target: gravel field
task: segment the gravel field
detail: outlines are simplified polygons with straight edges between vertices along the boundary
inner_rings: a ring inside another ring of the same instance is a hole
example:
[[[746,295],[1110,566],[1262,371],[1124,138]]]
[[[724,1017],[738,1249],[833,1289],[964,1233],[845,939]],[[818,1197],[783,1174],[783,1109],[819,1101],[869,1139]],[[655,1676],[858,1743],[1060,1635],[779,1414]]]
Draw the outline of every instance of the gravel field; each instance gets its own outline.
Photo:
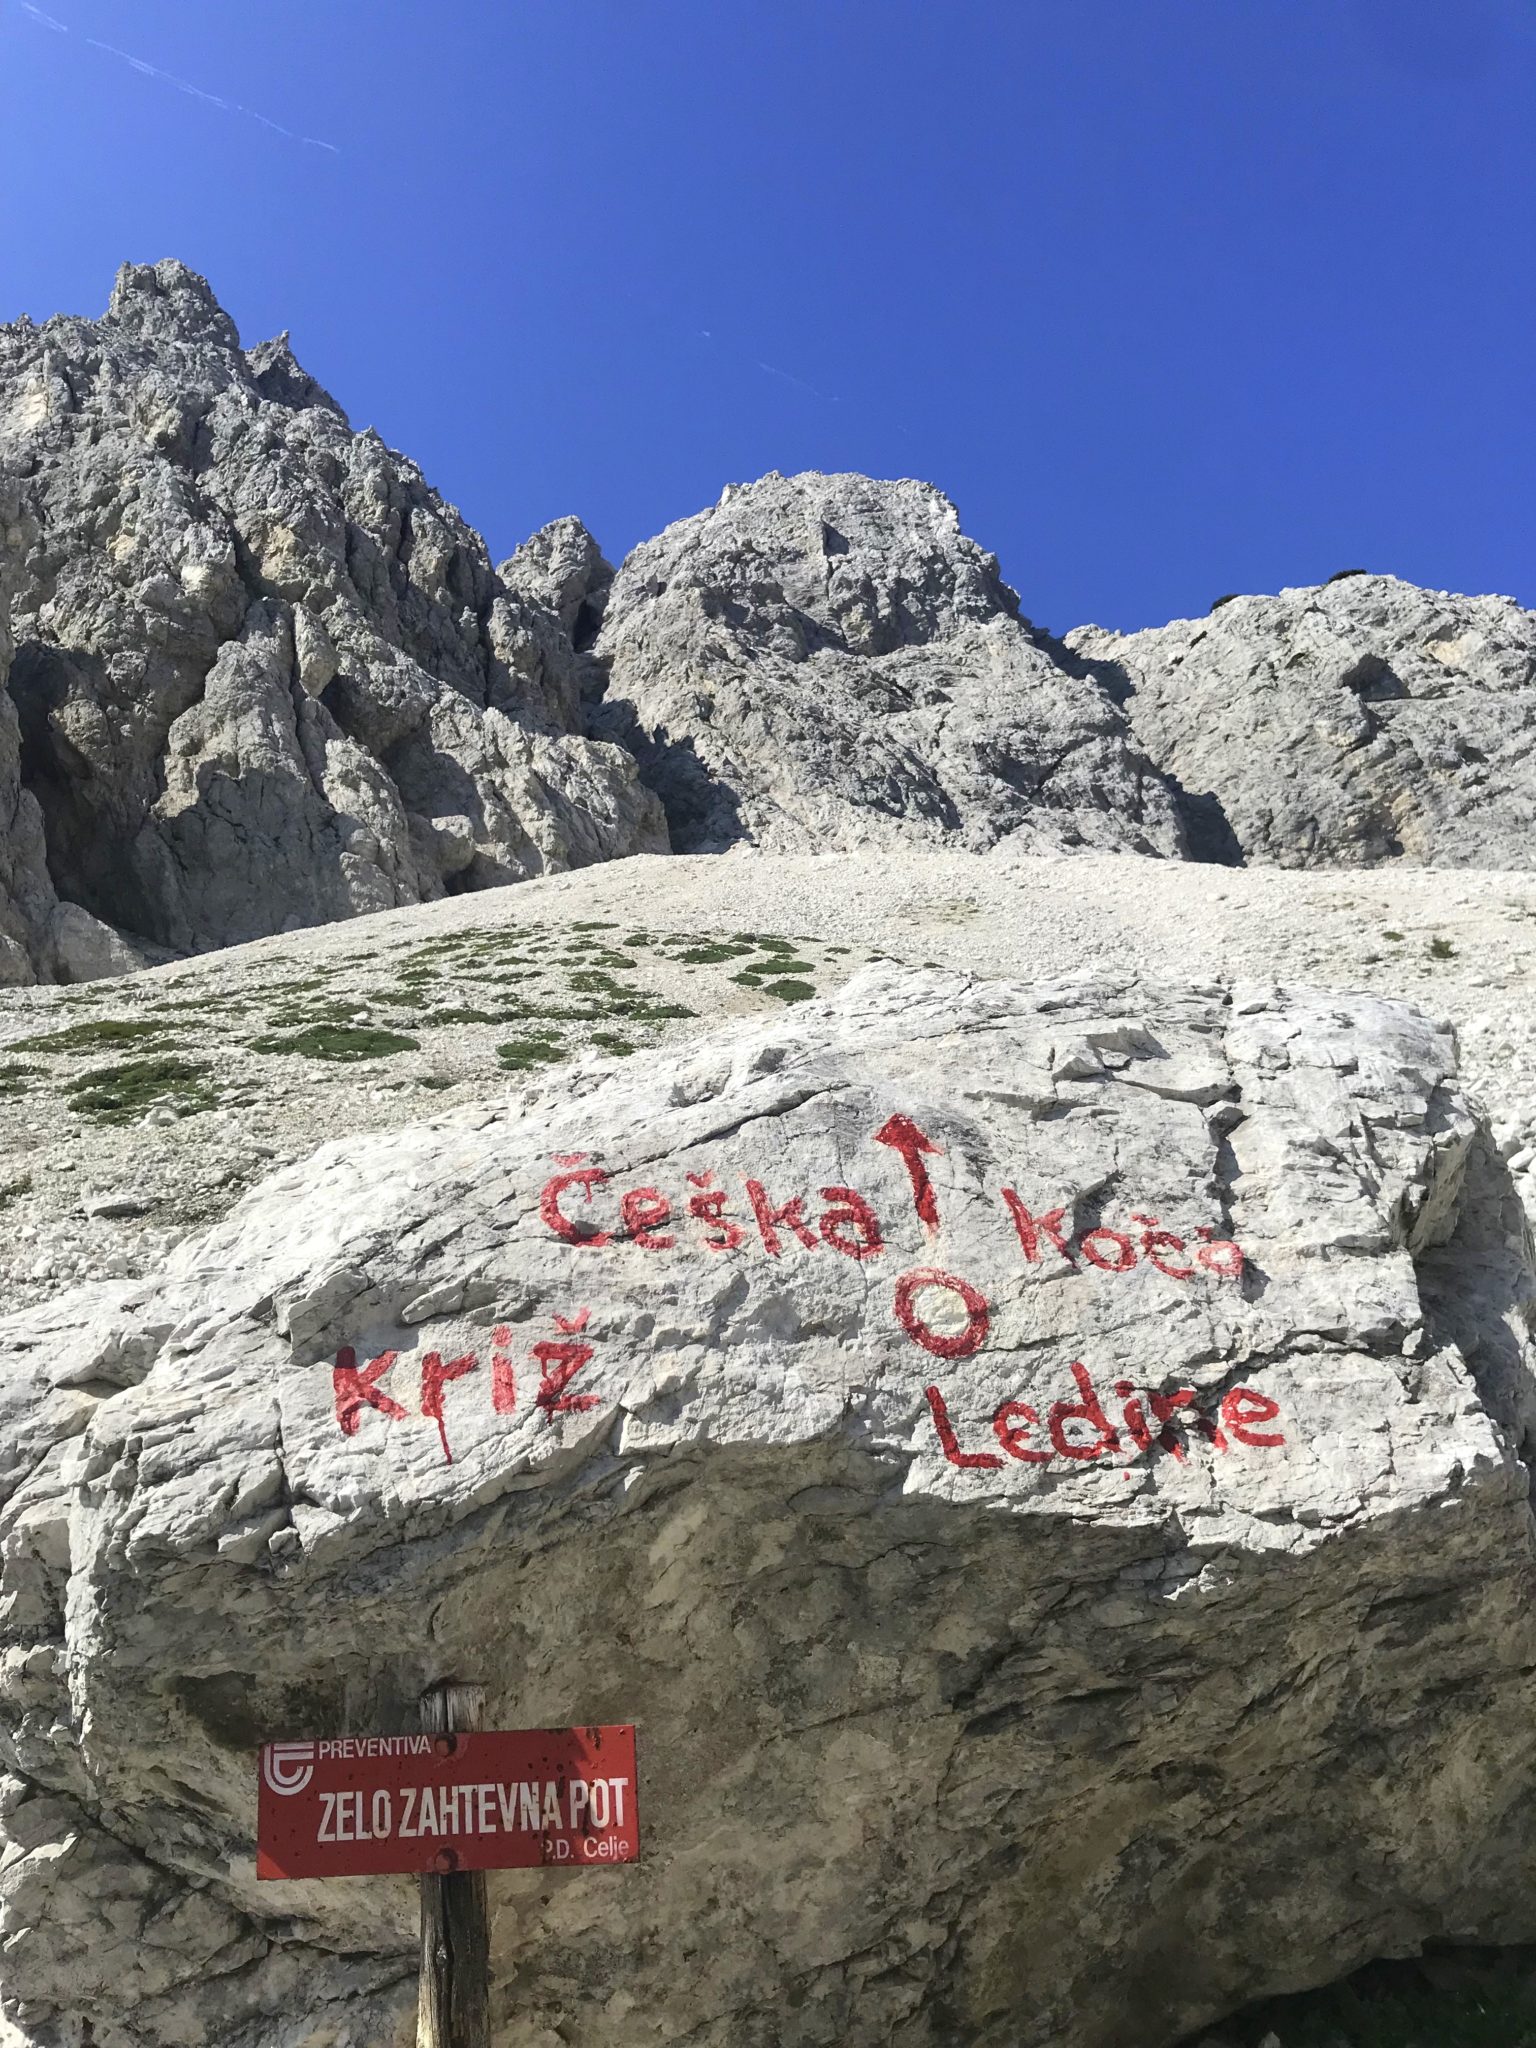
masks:
[[[1399,869],[1320,873],[1194,865],[1129,856],[1037,858],[885,852],[875,855],[648,857],[289,934],[111,982],[0,992],[0,1276],[16,1308],[84,1278],[140,1274],[185,1232],[210,1222],[266,1174],[334,1136],[472,1110],[532,1069],[567,1059],[622,1058],[715,1021],[825,994],[873,957],[940,964],[1029,981],[1106,970],[1156,980],[1296,982],[1405,997],[1459,1029],[1465,1071],[1536,1214],[1536,873]]]

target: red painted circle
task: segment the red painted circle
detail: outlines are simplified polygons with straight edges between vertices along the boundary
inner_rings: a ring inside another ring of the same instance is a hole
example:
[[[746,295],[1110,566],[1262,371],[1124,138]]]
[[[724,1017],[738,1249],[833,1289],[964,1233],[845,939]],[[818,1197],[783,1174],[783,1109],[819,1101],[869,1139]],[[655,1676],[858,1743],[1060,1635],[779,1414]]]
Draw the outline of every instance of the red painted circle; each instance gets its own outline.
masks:
[[[897,1320],[914,1341],[934,1355],[952,1359],[970,1356],[982,1346],[990,1329],[990,1308],[984,1297],[967,1281],[936,1268],[919,1268],[902,1275],[896,1282],[894,1305]],[[917,1313],[914,1299],[920,1291],[930,1288],[943,1288],[956,1295],[965,1307],[968,1321],[965,1330],[948,1336],[932,1329]]]

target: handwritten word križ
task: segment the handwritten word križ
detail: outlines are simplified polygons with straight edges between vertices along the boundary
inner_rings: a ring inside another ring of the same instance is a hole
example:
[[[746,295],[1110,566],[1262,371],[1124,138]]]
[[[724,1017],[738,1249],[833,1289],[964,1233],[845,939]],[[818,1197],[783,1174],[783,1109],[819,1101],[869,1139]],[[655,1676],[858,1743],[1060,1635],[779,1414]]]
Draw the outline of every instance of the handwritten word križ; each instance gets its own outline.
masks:
[[[531,1346],[531,1355],[541,1369],[533,1406],[549,1420],[558,1415],[587,1411],[601,1404],[598,1395],[571,1390],[571,1382],[594,1355],[592,1343],[580,1341],[591,1311],[584,1307],[570,1317],[554,1317],[558,1338],[542,1339]],[[335,1419],[343,1436],[355,1436],[367,1409],[393,1421],[410,1420],[410,1412],[379,1383],[401,1359],[398,1350],[386,1350],[359,1367],[354,1346],[342,1346],[336,1353],[332,1376]],[[453,1463],[444,1414],[444,1386],[479,1370],[478,1354],[467,1352],[445,1363],[438,1350],[423,1353],[420,1364],[420,1415],[436,1423],[446,1463]],[[499,1324],[494,1327],[491,1360],[491,1406],[497,1414],[512,1414],[517,1407],[517,1381],[510,1325]]]

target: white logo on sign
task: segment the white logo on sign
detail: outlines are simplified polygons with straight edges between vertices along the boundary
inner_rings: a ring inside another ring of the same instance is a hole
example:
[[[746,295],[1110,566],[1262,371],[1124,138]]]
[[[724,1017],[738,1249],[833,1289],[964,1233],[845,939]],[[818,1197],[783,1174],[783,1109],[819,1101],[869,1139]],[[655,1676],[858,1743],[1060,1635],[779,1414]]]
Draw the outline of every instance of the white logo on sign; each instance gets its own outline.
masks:
[[[265,1782],[274,1793],[289,1796],[297,1794],[309,1784],[313,1775],[316,1744],[312,1741],[268,1744],[263,1750],[262,1769]]]

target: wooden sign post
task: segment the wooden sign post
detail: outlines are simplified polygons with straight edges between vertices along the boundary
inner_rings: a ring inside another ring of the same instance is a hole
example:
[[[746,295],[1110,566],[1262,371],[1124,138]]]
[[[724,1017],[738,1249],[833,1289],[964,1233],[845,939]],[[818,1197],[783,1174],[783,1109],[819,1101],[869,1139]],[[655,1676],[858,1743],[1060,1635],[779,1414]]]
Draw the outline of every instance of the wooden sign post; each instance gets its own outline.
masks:
[[[444,1849],[438,1859],[443,1869],[420,1874],[420,1965],[417,2048],[490,2048],[489,1979],[489,1923],[485,1871],[457,1869],[453,1850]],[[421,1698],[421,1728],[439,1746],[440,1739],[477,1731],[484,1726],[484,1688],[447,1681],[430,1688]]]
[[[408,1872],[420,1880],[421,1930],[418,2048],[490,2048],[488,1915],[484,1872],[489,1869],[617,1869],[640,1856],[636,1738],[633,1725],[595,1725],[515,1731],[484,1731],[484,1689],[450,1680],[431,1688],[420,1700],[420,1732],[407,1735],[287,1739],[264,1744],[258,1763],[257,1877],[264,1880],[320,1879]]]

